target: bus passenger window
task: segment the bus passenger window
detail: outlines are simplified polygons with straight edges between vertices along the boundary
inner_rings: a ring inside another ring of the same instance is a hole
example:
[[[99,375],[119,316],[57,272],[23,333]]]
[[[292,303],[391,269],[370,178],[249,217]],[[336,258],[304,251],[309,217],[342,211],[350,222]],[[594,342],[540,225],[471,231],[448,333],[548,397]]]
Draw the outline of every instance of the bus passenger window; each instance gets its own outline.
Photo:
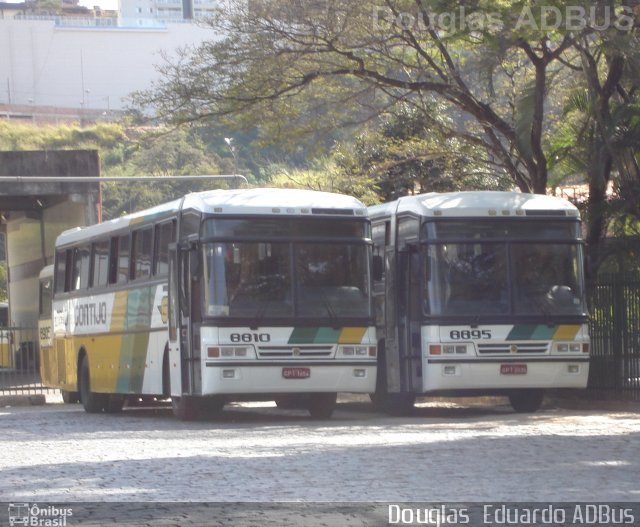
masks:
[[[91,250],[90,245],[86,244],[76,248],[74,251],[73,273],[71,285],[71,290],[87,289],[89,284],[90,262]]]
[[[102,287],[107,285],[108,278],[109,250],[109,241],[102,241],[93,243],[93,266],[92,287]]]
[[[114,246],[112,249],[112,257],[114,261],[114,265],[116,266],[115,271],[112,270],[115,278],[112,283],[122,284],[127,282],[129,274],[129,235],[127,234],[114,239]]]
[[[155,233],[155,247],[154,274],[157,276],[163,276],[168,274],[168,266],[169,262],[168,247],[170,243],[174,241],[175,231],[175,222],[168,222],[156,226]]]
[[[139,231],[134,231],[133,235],[132,252],[132,279],[148,278],[151,273],[152,237],[152,228],[147,228]]]
[[[55,262],[55,289],[56,293],[63,293],[66,289],[67,263],[67,250],[56,251]]]

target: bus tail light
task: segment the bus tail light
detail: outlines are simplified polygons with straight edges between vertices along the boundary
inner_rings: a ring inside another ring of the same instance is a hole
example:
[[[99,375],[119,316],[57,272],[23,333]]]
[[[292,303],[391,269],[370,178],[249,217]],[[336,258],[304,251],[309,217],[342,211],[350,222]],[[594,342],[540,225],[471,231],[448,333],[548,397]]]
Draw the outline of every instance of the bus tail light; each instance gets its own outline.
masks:
[[[375,346],[370,346],[369,349],[369,356],[372,357],[376,357],[377,355],[377,347]]]
[[[590,349],[589,343],[586,343],[586,342],[582,344],[582,349],[583,353],[584,353],[588,354],[590,350],[589,347]]]
[[[220,348],[218,347],[208,347],[207,350],[207,357],[210,358],[218,358],[220,355]]]
[[[440,345],[433,344],[429,345],[429,354],[432,355],[441,355],[442,351],[442,349],[441,345]]]

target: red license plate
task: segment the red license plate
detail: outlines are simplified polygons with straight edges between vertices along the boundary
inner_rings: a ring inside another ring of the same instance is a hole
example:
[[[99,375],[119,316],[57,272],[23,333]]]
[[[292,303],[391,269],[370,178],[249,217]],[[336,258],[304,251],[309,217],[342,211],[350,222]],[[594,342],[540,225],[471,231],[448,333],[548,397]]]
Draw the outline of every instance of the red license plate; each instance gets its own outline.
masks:
[[[520,375],[527,374],[527,364],[500,364],[500,373],[504,375]]]
[[[284,367],[282,370],[282,376],[287,379],[302,379],[310,377],[310,368],[298,367]]]

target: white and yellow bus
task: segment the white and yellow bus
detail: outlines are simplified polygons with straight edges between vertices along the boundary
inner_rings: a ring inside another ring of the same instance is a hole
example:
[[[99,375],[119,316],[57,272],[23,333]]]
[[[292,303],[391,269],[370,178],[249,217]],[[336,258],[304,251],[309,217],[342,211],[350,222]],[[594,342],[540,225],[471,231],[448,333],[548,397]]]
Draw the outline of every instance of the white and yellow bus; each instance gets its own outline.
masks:
[[[50,384],[70,393],[77,392],[87,412],[120,411],[127,396],[171,397],[175,415],[189,420],[204,412],[217,412],[230,400],[269,398],[307,408],[313,417],[326,418],[334,411],[337,392],[372,393],[375,387],[377,353],[370,282],[371,238],[367,209],[356,199],[336,194],[288,189],[247,189],[194,193],[172,202],[94,226],[64,232],[57,238],[54,277],[53,328],[57,377]]]
[[[460,395],[507,394],[513,408],[520,412],[532,412],[540,408],[546,388],[585,388],[587,383],[589,366],[589,342],[583,271],[583,244],[578,210],[567,201],[551,197],[511,192],[457,192],[403,197],[396,201],[370,208],[374,246],[374,285],[380,358],[375,402],[391,413],[406,413],[412,409],[416,396],[424,394]]]

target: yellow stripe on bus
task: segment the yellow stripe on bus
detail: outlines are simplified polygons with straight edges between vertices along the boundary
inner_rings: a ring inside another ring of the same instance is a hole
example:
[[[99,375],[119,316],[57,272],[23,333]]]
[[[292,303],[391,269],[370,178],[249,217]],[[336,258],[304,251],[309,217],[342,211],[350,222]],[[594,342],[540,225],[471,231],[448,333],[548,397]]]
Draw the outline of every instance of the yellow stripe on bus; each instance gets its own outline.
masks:
[[[580,325],[560,325],[557,329],[553,336],[553,340],[574,340],[581,327]]]
[[[343,327],[337,342],[340,344],[360,344],[366,332],[367,328],[365,327]]]

